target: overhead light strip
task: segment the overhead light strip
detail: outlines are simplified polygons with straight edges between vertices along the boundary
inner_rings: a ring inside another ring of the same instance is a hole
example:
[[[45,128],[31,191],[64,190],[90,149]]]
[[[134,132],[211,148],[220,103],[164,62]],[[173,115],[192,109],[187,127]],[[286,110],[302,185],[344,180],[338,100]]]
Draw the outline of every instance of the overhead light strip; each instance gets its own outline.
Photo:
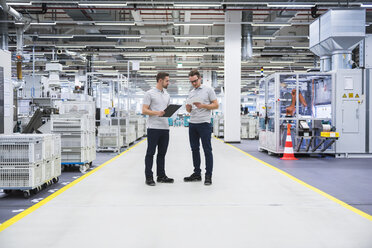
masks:
[[[39,35],[38,38],[47,39],[70,39],[75,37],[72,35]]]
[[[212,26],[215,24],[211,23],[193,23],[187,22],[189,23],[175,23],[172,25],[177,26]]]
[[[143,37],[139,36],[132,36],[126,35],[128,36],[119,35],[117,36],[106,36],[107,39],[140,39]]]
[[[71,48],[69,49],[74,48],[85,48],[88,46],[84,45],[57,45],[54,47],[59,48]]]
[[[115,2],[96,2],[92,1],[94,2],[80,3],[79,1],[78,5],[81,6],[95,6],[99,7],[103,6],[114,7],[123,7],[127,6],[127,3],[125,2],[119,2],[121,1]]]
[[[299,3],[293,4],[283,4],[273,3],[275,4],[271,3],[267,3],[267,7],[284,7],[289,8],[287,7],[291,8],[289,7],[296,8],[310,8],[315,6],[315,4],[297,4]]]
[[[147,47],[145,46],[122,46],[119,45],[115,46],[115,48],[126,49],[144,49]]]
[[[252,39],[255,40],[263,40],[276,39],[276,37],[274,36],[253,36]]]
[[[210,37],[206,36],[174,36],[174,39],[207,39]]]
[[[176,49],[204,49],[207,47],[203,46],[175,46]]]
[[[30,25],[38,25],[42,26],[40,25],[44,26],[51,25],[56,25],[56,22],[31,22]],[[19,23],[17,22],[14,24],[19,25],[17,24],[24,25],[24,23]]]
[[[177,7],[221,7],[221,3],[201,3],[195,2],[197,3],[174,3],[174,6]]]
[[[95,25],[108,26],[134,26],[135,24],[135,22],[94,22]]]
[[[32,1],[28,1],[30,2],[8,2],[7,5],[12,6],[28,6],[32,5]]]
[[[255,26],[290,26],[293,24],[289,23],[267,23],[261,22],[263,23],[253,23],[250,25]]]

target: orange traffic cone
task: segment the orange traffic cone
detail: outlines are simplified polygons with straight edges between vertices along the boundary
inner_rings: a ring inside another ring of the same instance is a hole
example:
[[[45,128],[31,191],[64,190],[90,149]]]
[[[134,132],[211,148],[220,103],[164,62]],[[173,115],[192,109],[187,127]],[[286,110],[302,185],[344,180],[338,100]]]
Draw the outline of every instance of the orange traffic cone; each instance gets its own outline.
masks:
[[[287,160],[298,160],[298,159],[294,157],[294,153],[292,141],[291,136],[290,130],[291,124],[288,123],[287,126],[287,135],[285,145],[284,153],[282,158],[280,159]]]

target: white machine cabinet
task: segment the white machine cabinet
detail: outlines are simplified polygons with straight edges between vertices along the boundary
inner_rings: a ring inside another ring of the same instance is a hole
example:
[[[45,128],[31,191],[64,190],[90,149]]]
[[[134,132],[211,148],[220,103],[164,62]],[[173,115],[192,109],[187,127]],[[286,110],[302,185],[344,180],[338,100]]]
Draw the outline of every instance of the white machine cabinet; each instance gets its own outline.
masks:
[[[336,71],[324,73],[276,73],[261,80],[257,102],[257,107],[259,114],[259,149],[278,154],[283,154],[287,131],[287,125],[291,124],[291,134],[295,153],[322,153],[333,154],[337,157],[367,157],[372,155],[368,148],[369,143],[365,141],[369,125],[365,99],[366,85],[363,81],[363,70],[357,69],[340,69]]]

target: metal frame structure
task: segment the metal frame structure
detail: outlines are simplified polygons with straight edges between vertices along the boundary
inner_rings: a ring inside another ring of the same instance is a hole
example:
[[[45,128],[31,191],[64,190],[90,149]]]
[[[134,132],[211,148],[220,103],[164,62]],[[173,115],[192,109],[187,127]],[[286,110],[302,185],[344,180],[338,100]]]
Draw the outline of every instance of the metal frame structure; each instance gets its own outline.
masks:
[[[259,150],[266,150],[271,153],[280,154],[284,153],[285,138],[288,123],[292,125],[291,131],[295,148],[295,153],[335,153],[335,148],[332,144],[328,145],[333,141],[324,142],[321,146],[314,150],[325,138],[320,137],[321,128],[315,124],[319,123],[335,123],[335,115],[331,114],[335,112],[334,95],[332,91],[332,97],[329,101],[327,110],[330,110],[330,117],[318,117],[314,111],[315,106],[312,104],[315,96],[307,100],[313,101],[308,106],[306,110],[301,110],[300,96],[299,92],[307,85],[302,84],[303,82],[310,83],[303,80],[307,78],[318,78],[322,80],[330,80],[332,88],[326,90],[331,90],[335,89],[334,73],[275,73],[260,81],[260,92],[257,101],[258,105],[260,130],[259,135]],[[295,90],[295,108],[296,110],[292,116],[282,112],[285,106],[288,110],[288,102],[293,100],[292,96],[288,97],[288,90],[282,90],[288,87],[290,91]],[[301,120],[309,124],[310,129],[308,134],[312,132],[313,135],[306,135],[298,136],[302,131],[299,124]],[[298,146],[300,138],[302,142],[305,139],[304,147]],[[291,85],[285,85],[285,84],[291,81]]]

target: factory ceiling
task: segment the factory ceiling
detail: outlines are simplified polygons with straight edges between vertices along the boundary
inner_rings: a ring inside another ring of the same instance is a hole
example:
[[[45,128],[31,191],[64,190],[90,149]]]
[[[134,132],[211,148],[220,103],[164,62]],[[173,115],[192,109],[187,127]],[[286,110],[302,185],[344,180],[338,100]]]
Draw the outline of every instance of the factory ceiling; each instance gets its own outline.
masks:
[[[305,71],[317,65],[318,59],[308,50],[309,42],[309,24],[319,15],[331,8],[342,7],[367,7],[367,33],[371,19],[368,7],[372,8],[372,3],[356,1],[290,1],[286,2],[270,1],[101,1],[76,1],[72,0],[56,1],[35,1],[13,0],[6,3],[31,20],[31,24],[24,33],[24,72],[28,73],[43,74],[46,61],[57,60],[64,66],[64,77],[68,79],[86,70],[90,60],[91,61],[89,70],[106,74],[122,73],[127,77],[129,61],[129,75],[139,92],[146,90],[155,84],[155,76],[158,71],[170,71],[171,83],[169,90],[171,94],[186,94],[190,88],[187,75],[191,68],[216,71],[218,82],[217,93],[224,84],[224,28],[226,11],[243,11],[252,16],[251,21],[240,23],[251,27],[253,52],[251,59],[242,62],[242,77],[241,84],[242,92],[254,92],[261,76],[259,71],[263,66],[265,75],[275,72]],[[3,35],[7,31],[10,51],[16,51],[16,27],[20,25],[12,16],[4,16],[1,23]],[[139,70],[132,70],[132,61],[141,61]],[[35,55],[34,64],[32,59]]]

